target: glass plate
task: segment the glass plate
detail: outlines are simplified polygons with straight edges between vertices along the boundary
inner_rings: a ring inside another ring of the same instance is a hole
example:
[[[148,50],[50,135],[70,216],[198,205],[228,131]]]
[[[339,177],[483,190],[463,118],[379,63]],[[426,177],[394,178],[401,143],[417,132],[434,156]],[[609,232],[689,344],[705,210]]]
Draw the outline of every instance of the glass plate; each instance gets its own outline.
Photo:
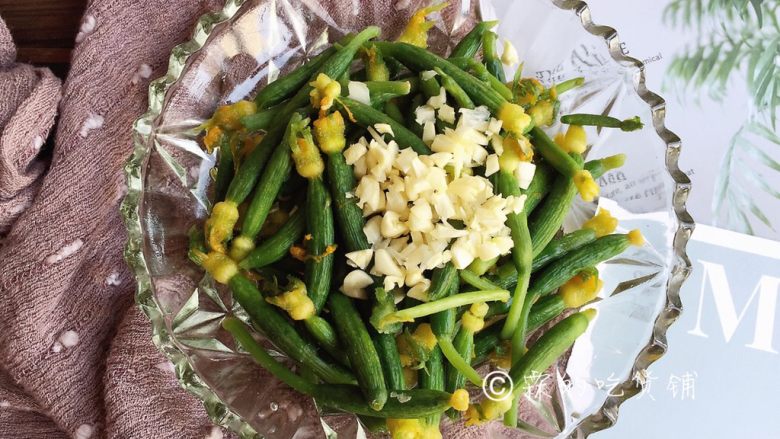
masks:
[[[237,352],[231,338],[219,327],[226,313],[246,317],[225,289],[216,286],[187,260],[187,230],[204,219],[210,206],[206,194],[215,157],[204,152],[196,141],[195,129],[218,105],[247,97],[257,85],[273,80],[342,35],[375,23],[385,29],[385,38],[396,36],[388,29],[399,29],[421,2],[409,0],[394,2],[339,1],[339,7],[327,7],[335,2],[276,0],[229,0],[222,11],[201,17],[191,40],[173,49],[167,75],[150,84],[149,109],[134,125],[135,150],[126,167],[129,191],[122,208],[129,235],[126,256],[138,279],[137,302],[152,322],[154,343],[172,361],[182,386],[202,400],[213,421],[246,437],[301,438],[321,436],[362,437],[363,429],[350,415],[321,415],[310,400],[299,396],[269,376],[241,352]],[[621,118],[638,115],[647,123],[643,130],[627,134],[616,130],[589,130],[590,158],[625,152],[629,156],[625,167],[601,177],[602,195],[599,202],[621,220],[621,229],[641,228],[649,244],[631,250],[600,267],[604,282],[597,319],[576,343],[566,361],[556,364],[521,404],[521,430],[509,431],[496,422],[473,432],[467,437],[582,437],[615,424],[620,403],[641,391],[645,369],[667,351],[665,332],[681,311],[678,290],[691,269],[684,249],[694,225],[684,206],[691,183],[678,167],[680,139],[664,127],[665,105],[663,99],[645,89],[643,64],[622,54],[615,29],[592,24],[588,7],[581,1],[524,0],[453,1],[431,32],[431,45],[440,52],[470,29],[476,19],[502,19],[496,32],[513,43],[525,65],[525,75],[534,74],[547,84],[582,75],[586,85],[564,95],[562,110],[611,114]],[[596,203],[580,203],[572,211],[564,228],[573,229],[596,210]],[[461,425],[445,424],[444,437],[467,436]]]

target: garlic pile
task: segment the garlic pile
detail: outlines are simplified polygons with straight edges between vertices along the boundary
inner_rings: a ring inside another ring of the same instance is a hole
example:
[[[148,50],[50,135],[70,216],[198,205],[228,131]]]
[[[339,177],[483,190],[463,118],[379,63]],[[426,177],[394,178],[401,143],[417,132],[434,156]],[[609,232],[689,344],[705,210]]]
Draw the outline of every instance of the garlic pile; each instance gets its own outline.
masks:
[[[425,133],[423,139],[434,153],[430,155],[419,155],[410,148],[400,150],[389,125],[380,124],[368,129],[372,140],[362,138],[344,151],[347,163],[353,166],[358,183],[353,195],[367,220],[364,231],[373,249],[346,253],[347,261],[357,269],[346,275],[341,291],[353,298],[366,298],[365,289],[373,283],[370,275],[384,276],[384,287],[387,291],[406,286],[408,296],[425,301],[430,282],[424,273],[451,261],[456,268],[464,269],[476,259],[488,260],[509,253],[513,245],[509,228],[505,226],[508,213],[522,211],[525,197],[504,197],[493,194],[493,186],[485,176],[475,175],[474,168],[483,167],[487,176],[498,171],[503,139],[498,136],[502,123],[491,117],[487,108],[461,109],[455,128],[445,128],[442,133],[435,133],[436,118],[451,125],[455,123],[455,110],[446,104],[444,87],[439,95],[431,97],[427,104],[416,109],[415,114]],[[531,162],[525,162],[515,171],[523,188],[527,188],[535,169]],[[486,147],[489,143],[496,154],[491,154]]]

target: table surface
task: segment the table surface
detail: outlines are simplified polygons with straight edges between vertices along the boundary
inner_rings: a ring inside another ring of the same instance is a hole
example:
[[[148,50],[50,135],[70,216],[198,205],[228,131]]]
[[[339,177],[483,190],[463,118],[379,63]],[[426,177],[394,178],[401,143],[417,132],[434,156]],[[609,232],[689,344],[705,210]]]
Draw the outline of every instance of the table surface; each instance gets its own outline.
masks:
[[[63,77],[67,74],[71,52],[87,0],[0,0],[0,16],[5,22],[12,34],[18,49],[17,61],[50,67],[58,76]]]

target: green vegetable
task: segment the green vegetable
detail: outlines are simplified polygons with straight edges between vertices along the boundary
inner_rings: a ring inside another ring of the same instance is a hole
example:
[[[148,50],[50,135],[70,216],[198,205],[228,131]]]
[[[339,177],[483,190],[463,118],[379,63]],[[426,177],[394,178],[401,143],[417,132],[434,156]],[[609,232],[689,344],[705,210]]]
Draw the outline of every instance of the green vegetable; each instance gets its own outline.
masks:
[[[417,318],[434,314],[449,309],[480,302],[503,301],[508,300],[510,296],[508,291],[504,290],[486,290],[458,294],[448,297],[403,309],[388,315],[383,319],[382,326],[399,322],[410,322]]]
[[[576,77],[571,79],[570,79],[557,84],[554,87],[557,94],[561,94],[578,87],[584,84],[584,77]]]
[[[533,271],[536,271],[567,253],[577,249],[595,240],[597,235],[594,230],[589,228],[585,228],[568,234],[558,239],[551,241],[538,256],[534,259],[533,266]]]
[[[400,358],[394,335],[388,334],[384,334],[373,332],[372,338],[379,357],[384,374],[387,388],[392,391],[400,391],[406,389],[406,385]]]
[[[384,111],[389,117],[401,125],[405,125],[405,118],[398,104],[395,99],[391,99],[385,103]]]
[[[475,56],[479,49],[482,43],[482,37],[485,32],[491,29],[498,24],[498,20],[492,21],[483,21],[475,25],[470,32],[465,35],[461,40],[453,49],[450,55],[450,58],[460,57],[471,58]]]
[[[419,124],[418,124],[414,115],[414,110],[423,104],[423,94],[416,94],[411,100],[407,110],[407,113],[411,115],[407,120],[406,125],[407,129],[413,134],[418,137],[422,137],[423,127]]]
[[[487,106],[495,116],[503,122],[503,127],[510,135],[517,136],[524,134],[532,127],[531,117],[525,113],[522,107],[507,101],[503,96],[488,85],[446,60],[422,48],[403,43],[378,42],[377,45],[386,56],[391,56],[403,63],[412,70],[418,71],[425,70],[430,70],[437,67],[456,81],[476,104]]]
[[[219,160],[217,168],[217,173],[215,181],[215,200],[223,200],[228,188],[234,174],[234,161],[233,152],[230,143],[230,137],[222,133],[218,143],[218,156]]]
[[[506,101],[502,96],[483,82],[472,76],[448,61],[422,48],[404,43],[377,42],[376,44],[385,55],[391,56],[415,71],[432,70],[437,67],[452,77],[469,95],[473,100],[479,104],[488,106],[493,113],[497,114],[500,108]]]
[[[566,309],[563,299],[560,295],[554,294],[539,299],[531,308],[528,319],[527,328],[529,334],[558,316]],[[493,352],[502,340],[500,336],[501,325],[495,324],[481,331],[475,335],[474,344],[474,357],[471,363],[476,366],[480,364],[486,360],[488,355]],[[491,312],[489,312],[487,317],[491,317]]]
[[[512,100],[514,97],[512,92],[506,85],[491,74],[484,65],[474,58],[451,58],[447,59],[461,69],[465,71],[470,71],[479,79],[485,82],[503,97],[508,100]]]
[[[267,130],[271,127],[274,120],[283,105],[284,104],[280,104],[275,106],[241,118],[241,123],[247,131],[251,132],[263,130]]]
[[[423,79],[423,75],[421,72],[420,77],[420,90],[425,97],[428,98],[439,95],[440,91],[440,85],[436,76],[432,76],[427,79]]]
[[[367,44],[364,51],[364,61],[367,79],[370,81],[388,81],[390,78],[390,73],[381,52],[376,47],[374,44]]]
[[[451,365],[447,370],[447,390],[452,391],[465,386],[466,379],[476,386],[481,386],[483,381],[480,375],[470,365],[473,352],[475,332],[482,330],[485,324],[484,317],[490,307],[484,303],[478,303],[471,306],[462,316],[460,329],[452,342],[448,339],[438,339],[439,346]]]
[[[282,186],[289,176],[292,169],[289,142],[295,142],[298,134],[308,123],[309,119],[304,119],[299,113],[295,113],[290,119],[285,134],[281,143],[277,145],[258,183],[251,201],[244,214],[241,229],[241,235],[235,239],[231,247],[231,258],[240,261],[254,248],[254,242],[263,225]]]
[[[286,366],[281,364],[275,359],[257,343],[249,332],[248,328],[239,319],[232,317],[228,317],[223,320],[222,325],[235,339],[242,348],[249,353],[260,366],[267,370],[280,380],[294,389],[302,393],[310,395],[314,393],[314,385],[295,374]]]
[[[344,157],[341,151],[327,155],[327,169],[330,186],[330,192],[335,203],[334,210],[340,233],[345,245],[347,252],[369,249],[370,245],[363,231],[365,223],[361,209],[357,206],[355,197],[347,197],[347,194],[355,189],[355,181],[353,172]]]
[[[451,308],[434,314],[430,317],[430,323],[432,331],[437,338],[445,338],[450,339],[453,335],[457,320],[457,309]],[[447,280],[448,286],[447,285],[448,292],[445,297],[449,297],[458,293],[458,286],[457,277]]]
[[[602,262],[620,254],[632,244],[633,237],[629,234],[613,234],[604,236],[567,253],[544,268],[534,279],[533,285],[529,291],[539,296],[555,290],[581,271],[589,267],[595,266]]]
[[[264,267],[280,260],[287,255],[294,243],[302,238],[305,228],[305,216],[302,209],[296,209],[290,216],[285,224],[274,234],[269,238],[263,241],[240,262],[239,266],[244,269],[256,269]]]
[[[304,325],[309,333],[321,347],[332,356],[344,365],[349,366],[349,361],[340,344],[335,330],[328,321],[319,316],[315,315],[304,320]]]
[[[327,299],[331,286],[331,280],[333,268],[334,255],[333,255],[335,236],[330,196],[321,178],[313,178],[309,180],[306,211],[307,229],[312,238],[308,240],[307,252],[309,256],[306,261],[305,278],[308,293],[317,311],[321,310]]]
[[[315,387],[313,395],[316,401],[322,406],[353,414],[375,417],[400,419],[411,418],[419,418],[431,415],[439,414],[451,406],[451,394],[439,390],[419,389],[414,389],[401,392],[396,396],[390,397],[382,409],[377,411],[370,407],[366,402],[359,388],[354,386],[342,385],[319,385]]]
[[[471,271],[467,270],[460,270],[459,273],[460,279],[464,282],[475,288],[484,290],[501,289],[497,284],[490,281],[481,277],[475,273]],[[516,274],[517,272],[515,268],[514,275],[515,283],[517,278]],[[514,265],[510,264],[514,269]]]
[[[336,47],[329,47],[317,55],[287,74],[280,77],[263,88],[258,92],[255,98],[255,102],[259,109],[271,107],[282,102],[293,95],[306,84],[315,73],[318,72],[325,62],[337,52]]]
[[[515,384],[513,395],[517,397],[523,394],[525,390],[534,384],[529,378],[534,377],[539,377],[564,353],[572,346],[574,342],[587,328],[590,321],[595,315],[595,310],[591,309],[573,314],[555,325],[541,336],[511,369],[509,374]]]
[[[355,178],[351,167],[347,164],[342,152],[346,145],[345,130],[345,123],[340,113],[335,112],[328,116],[323,116],[315,122],[315,133],[320,149],[327,154],[327,167],[331,193],[335,203],[335,213],[342,237],[345,242],[346,252],[369,249],[370,245],[365,236],[363,229],[365,224],[361,209],[357,206],[355,198],[347,196],[355,187]]]
[[[379,356],[366,327],[350,298],[340,293],[331,294],[328,302],[337,332],[346,350],[351,365],[356,374],[361,389],[373,410],[381,410],[388,398],[388,393]]]
[[[504,339],[512,337],[521,322],[521,308],[526,296],[530,279],[532,261],[533,257],[532,252],[531,238],[526,214],[522,212],[518,214],[510,213],[507,217],[507,224],[510,229],[513,242],[512,259],[518,274],[517,281],[513,295],[513,301],[508,314],[501,334]],[[498,190],[504,196],[519,196],[521,191],[514,175],[504,170],[500,170],[498,177]]]
[[[369,90],[369,94],[372,105],[377,105],[382,104],[394,98],[408,95],[411,90],[411,83],[408,81],[366,81],[365,84]]]
[[[309,105],[309,93],[313,88],[305,83],[298,91],[284,106],[279,112],[274,120],[274,127],[266,135],[263,140],[242,164],[236,176],[231,183],[226,199],[239,204],[246,198],[254,187],[261,170],[271,152],[271,146],[275,145],[281,138],[288,120],[299,108]],[[348,68],[357,51],[366,41],[377,36],[380,32],[379,28],[372,26],[366,28],[354,37],[334,54],[326,59],[318,70],[310,76],[314,77],[319,73],[323,73],[331,78],[339,78]]]
[[[425,365],[418,373],[418,378],[419,388],[431,390],[442,391],[445,389],[445,374],[442,353],[438,347],[434,347]],[[427,423],[434,425],[438,425],[441,417],[441,412],[428,415]]]
[[[476,107],[473,102],[466,92],[460,86],[456,81],[437,67],[434,69],[438,74],[441,77],[442,85],[447,93],[453,98],[458,106],[463,108],[472,109]]]
[[[552,240],[533,260],[532,268],[532,272],[536,272],[547,264],[556,260],[565,254],[593,241],[596,239],[595,231],[589,228],[585,228],[563,236],[561,238]],[[512,264],[506,264],[498,269],[495,276],[490,277],[491,285],[497,288],[513,288],[517,278],[517,274],[516,270]]]
[[[548,193],[554,178],[554,172],[550,167],[543,163],[538,163],[536,167],[532,180],[527,188],[521,192],[526,195],[523,211],[529,216],[542,200]]]
[[[560,175],[553,183],[549,193],[545,198],[543,203],[536,209],[530,217],[528,224],[532,241],[533,256],[536,257],[546,246],[560,229],[564,219],[570,208],[577,191],[576,187],[572,179],[564,175]],[[581,160],[577,154],[577,160]]]
[[[450,261],[443,266],[439,268],[435,268],[432,273],[431,280],[431,285],[428,291],[428,301],[435,301],[449,294],[453,283],[458,279],[458,271]]]
[[[575,125],[583,125],[603,127],[613,128],[617,128],[628,132],[638,130],[644,126],[639,116],[623,120],[622,121],[616,118],[604,115],[588,114],[570,114],[561,117],[561,122],[566,124]]]
[[[535,210],[529,219],[529,227],[533,244],[534,259],[547,246],[561,227],[577,190],[575,185],[571,179],[560,176],[553,184],[549,194],[539,208]],[[598,160],[590,161],[584,165],[584,169],[590,172],[593,178],[598,178],[605,172],[616,167],[622,166],[624,159],[624,155],[621,154]],[[580,160],[579,156],[575,155],[576,160]]]
[[[318,356],[317,347],[300,336],[292,324],[273,306],[266,302],[252,281],[239,274],[232,277],[228,282],[234,298],[249,315],[252,320],[279,349],[292,359],[307,366],[318,376],[326,382],[337,384],[352,384],[356,383],[355,379],[352,374],[335,364],[325,360]]]
[[[487,271],[493,268],[498,261],[499,257],[495,257],[488,260],[484,260],[477,258],[465,269],[471,272],[480,276],[484,275]]]
[[[538,127],[531,128],[532,142],[535,148],[547,162],[551,166],[561,174],[569,178],[573,177],[583,168],[582,163],[577,161],[552,140],[545,132]]]
[[[367,431],[373,434],[378,434],[387,433],[387,423],[385,418],[381,418],[369,416],[359,416],[359,421],[364,427]]]
[[[348,98],[341,98],[336,104],[340,109],[346,118],[350,118],[360,125],[365,127],[372,126],[379,123],[389,124],[394,134],[394,138],[401,148],[410,147],[419,154],[431,154],[430,150],[421,139],[402,125],[378,110]]]
[[[501,61],[496,52],[496,47],[497,34],[491,31],[483,33],[483,60],[488,71],[502,83],[507,82]]]

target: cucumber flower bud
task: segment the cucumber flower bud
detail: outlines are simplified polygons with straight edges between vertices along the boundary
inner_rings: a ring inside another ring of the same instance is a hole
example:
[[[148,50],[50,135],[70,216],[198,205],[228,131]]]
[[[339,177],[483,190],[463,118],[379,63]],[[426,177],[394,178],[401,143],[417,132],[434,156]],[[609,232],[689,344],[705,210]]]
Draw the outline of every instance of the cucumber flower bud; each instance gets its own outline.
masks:
[[[224,133],[220,127],[215,125],[208,128],[205,135],[203,139],[203,143],[208,153],[212,153],[214,149],[221,141],[223,137]]]
[[[470,309],[465,312],[464,313],[461,318],[461,327],[472,332],[478,332],[485,326],[484,318],[490,308],[485,302],[472,304]]]
[[[255,243],[253,239],[247,236],[242,235],[237,237],[231,242],[231,246],[229,254],[232,259],[236,261],[240,261],[244,259],[255,247]]]
[[[580,170],[574,175],[573,180],[582,199],[587,202],[593,201],[600,191],[598,184],[594,180],[590,172],[586,170]]]
[[[465,414],[466,422],[465,421],[466,426],[477,426],[493,420],[501,418],[507,411],[511,409],[513,398],[508,397],[495,400],[487,398],[478,404],[473,404],[468,407]]]
[[[464,389],[456,389],[453,393],[450,399],[450,404],[452,408],[458,411],[466,411],[469,406],[469,396],[468,392]]]
[[[438,424],[429,424],[420,419],[392,419],[387,419],[387,427],[392,439],[441,439],[442,437]]]
[[[334,101],[341,93],[341,86],[339,82],[330,78],[325,73],[320,73],[315,80],[308,84],[314,88],[310,93],[311,103],[313,107],[318,108],[322,111],[330,109]]]
[[[345,123],[341,113],[336,111],[326,116],[323,115],[313,122],[314,130],[314,136],[319,147],[325,154],[340,153],[346,146],[345,129]]]
[[[628,234],[628,237],[631,244],[638,247],[639,247],[645,244],[645,240],[640,230],[636,229],[633,229],[635,230],[631,230]]]
[[[403,367],[419,368],[428,358],[431,352],[437,345],[437,340],[429,323],[424,323],[417,326],[413,333],[405,332],[400,333],[396,338],[396,342]]]
[[[241,118],[256,113],[257,107],[253,101],[242,100],[232,104],[220,106],[215,111],[211,119],[205,122],[202,127],[207,129],[212,127],[217,126],[227,130],[237,130],[242,128]]]
[[[540,100],[528,110],[528,114],[532,117],[533,121],[536,126],[548,126],[553,123],[555,110],[553,103],[548,100]]]
[[[500,106],[498,113],[498,117],[502,122],[502,127],[511,135],[515,137],[521,136],[530,130],[533,126],[533,121],[530,115],[526,114],[522,106],[509,102],[505,102]]]
[[[598,238],[614,232],[618,224],[618,220],[610,214],[608,210],[601,208],[597,214],[583,224],[583,228],[589,228],[595,231]]]
[[[290,127],[293,131],[288,138],[288,145],[292,152],[292,157],[296,167],[297,172],[303,177],[309,179],[319,177],[324,170],[324,163],[318,149],[313,140],[311,130],[308,126],[308,119],[304,119],[297,123],[291,122]]]
[[[603,286],[603,281],[598,276],[598,272],[592,274],[588,273],[580,273],[576,275],[560,287],[559,294],[563,301],[566,308],[577,308],[591,301],[596,297]]]
[[[308,296],[305,284],[300,280],[293,277],[288,277],[290,288],[284,293],[266,298],[267,302],[281,308],[287,312],[293,320],[305,320],[315,315],[315,308],[313,302]]]
[[[210,216],[205,223],[205,235],[207,243],[212,250],[221,253],[226,253],[225,242],[232,237],[234,227],[238,220],[239,216],[238,207],[234,202],[228,201],[223,201],[214,205]]]
[[[202,261],[202,266],[216,281],[222,284],[227,284],[233,276],[239,273],[239,268],[237,264],[225,254],[214,252],[210,252]]]
[[[522,78],[513,87],[516,91],[516,103],[523,106],[528,106],[535,105],[540,95],[544,92],[544,87],[538,79],[534,78]]]
[[[563,138],[563,143],[560,144],[563,149],[567,152],[575,152],[578,154],[582,154],[588,146],[588,141],[587,136],[585,133],[585,129],[578,125],[570,125],[566,132],[566,134]]]

